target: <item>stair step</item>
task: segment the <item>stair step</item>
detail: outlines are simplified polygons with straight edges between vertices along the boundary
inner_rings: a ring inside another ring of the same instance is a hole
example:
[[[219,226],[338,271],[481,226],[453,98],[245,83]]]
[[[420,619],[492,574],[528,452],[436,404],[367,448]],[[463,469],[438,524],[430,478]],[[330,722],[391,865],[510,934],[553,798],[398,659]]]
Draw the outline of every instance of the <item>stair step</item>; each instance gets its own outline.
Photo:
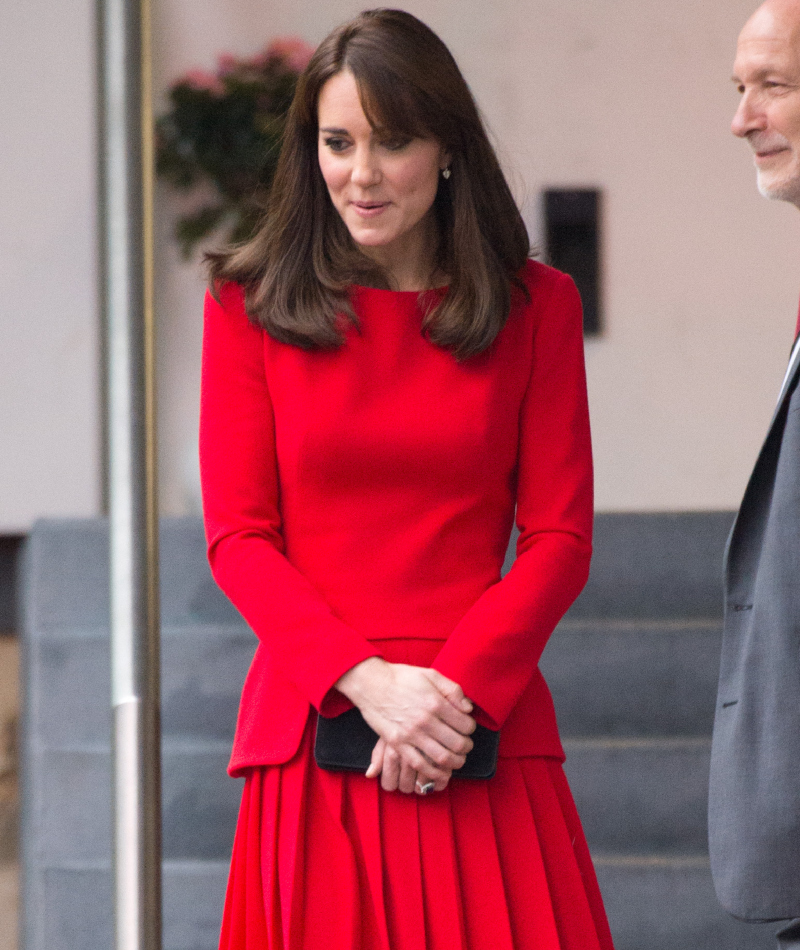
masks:
[[[690,740],[569,740],[564,743],[567,754],[566,771],[591,848],[602,851],[668,854],[706,849],[706,806],[709,741]],[[163,753],[163,797],[164,855],[170,859],[227,857],[233,837],[241,792],[240,782],[230,781],[225,771],[229,753],[227,744],[165,742]],[[110,756],[107,749],[48,749],[40,766],[41,776],[30,820],[41,823],[40,859],[48,865],[71,859],[105,859],[110,852]]]
[[[106,519],[44,520],[36,523],[23,552],[25,626],[41,632],[109,630],[109,607],[108,525]],[[243,623],[240,616],[214,582],[208,566],[202,521],[196,517],[162,519],[160,535],[161,619],[164,626],[178,625]]]
[[[552,691],[562,736],[648,736],[667,735],[694,736],[711,735],[718,675],[721,634],[720,621],[618,620],[563,621],[552,635],[539,665]]]
[[[619,619],[720,618],[722,611],[722,556],[735,513],[727,511],[710,512],[628,513],[598,513],[594,520],[593,555],[589,580],[567,616],[573,619],[615,618]],[[512,535],[503,570],[508,570],[513,562],[517,535],[516,530]]]
[[[165,737],[198,738],[232,742],[241,688],[257,643],[255,636],[241,622],[237,624],[202,624],[164,627],[161,641],[162,729]],[[50,746],[98,742],[109,743],[111,729],[109,633],[62,630],[38,634],[28,642],[27,714],[33,718]],[[91,683],[92,689],[75,689],[75,683]]]
[[[605,856],[594,854],[594,861],[607,912],[616,950],[776,950],[775,934],[779,924],[748,924],[737,921],[723,910],[716,899],[707,858],[692,855],[667,858],[644,858],[640,856]]]
[[[111,758],[108,749],[51,749],[35,755],[41,760],[30,763],[37,771],[39,780],[32,797],[26,804],[26,827],[37,828],[37,861],[46,868],[72,861],[111,860]],[[229,756],[228,744],[215,747],[209,744],[182,747],[167,741],[162,752],[162,797],[163,851],[165,859],[229,859],[241,795],[241,782],[230,780],[225,770]]]
[[[710,741],[703,739],[658,739],[618,740],[565,740],[566,761],[565,770],[591,850],[600,852],[662,855],[705,852],[707,848],[707,796]]]
[[[731,512],[670,515],[601,515],[597,518],[592,578],[545,651],[542,666],[554,695],[567,754],[566,770],[589,837],[618,950],[773,950],[775,925],[743,925],[728,917],[715,900],[705,853],[706,787],[720,638],[720,563]],[[32,950],[102,950],[111,945],[110,802],[107,525],[102,521],[40,522],[25,550],[26,731],[23,859],[26,883],[25,945]],[[165,902],[165,950],[215,949],[241,785],[225,775],[241,685],[256,641],[210,577],[200,519],[166,520],[161,527],[162,562]]]
[[[574,619],[611,618],[673,618],[678,617],[719,618],[722,611],[722,557],[734,514],[729,512],[636,513],[601,513],[595,517],[594,552],[589,581],[568,615]]]
[[[694,856],[655,860],[634,856],[595,856],[594,861],[606,905],[616,950],[775,950],[775,924],[744,924],[733,919],[720,907],[714,894],[707,860]],[[108,865],[95,862],[52,867],[47,870],[38,897],[48,909],[46,917],[39,915],[39,921],[47,927],[39,940],[50,950],[103,950],[112,945],[111,896],[111,874]],[[164,950],[216,950],[228,867],[227,862],[166,862],[164,866]]]
[[[112,901],[112,877],[108,862],[89,862],[50,867],[36,882],[36,892],[27,896],[25,925],[26,945],[41,946],[51,950],[108,950],[113,944]],[[217,950],[228,868],[228,861],[203,862],[165,861],[163,872],[164,950]]]

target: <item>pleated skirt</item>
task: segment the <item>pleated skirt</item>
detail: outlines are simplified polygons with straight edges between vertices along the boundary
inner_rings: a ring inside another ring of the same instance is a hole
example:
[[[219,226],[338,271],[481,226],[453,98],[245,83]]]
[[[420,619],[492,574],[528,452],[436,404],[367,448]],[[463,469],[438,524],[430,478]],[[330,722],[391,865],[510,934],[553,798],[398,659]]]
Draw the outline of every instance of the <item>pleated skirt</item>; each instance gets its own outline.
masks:
[[[425,797],[381,790],[379,782],[355,773],[325,772],[315,765],[310,724],[298,753],[288,764],[253,768],[246,777],[234,845],[221,934],[220,950],[614,950],[592,862],[560,761],[549,757],[501,758],[493,780],[452,780],[446,791]]]

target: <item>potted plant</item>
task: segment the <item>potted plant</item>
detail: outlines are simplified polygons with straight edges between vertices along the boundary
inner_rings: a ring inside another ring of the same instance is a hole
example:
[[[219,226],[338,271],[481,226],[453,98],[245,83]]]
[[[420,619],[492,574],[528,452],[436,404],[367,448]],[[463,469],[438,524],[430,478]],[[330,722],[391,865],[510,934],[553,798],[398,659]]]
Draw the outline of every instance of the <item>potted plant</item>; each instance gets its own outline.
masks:
[[[264,50],[246,59],[227,54],[219,55],[215,72],[194,69],[173,83],[169,91],[170,109],[156,121],[156,174],[170,186],[193,197],[191,210],[178,218],[174,232],[184,256],[189,258],[197,243],[216,231],[229,240],[240,241],[250,236],[260,216],[273,179],[287,112],[298,80],[314,49],[297,37],[273,40]]]

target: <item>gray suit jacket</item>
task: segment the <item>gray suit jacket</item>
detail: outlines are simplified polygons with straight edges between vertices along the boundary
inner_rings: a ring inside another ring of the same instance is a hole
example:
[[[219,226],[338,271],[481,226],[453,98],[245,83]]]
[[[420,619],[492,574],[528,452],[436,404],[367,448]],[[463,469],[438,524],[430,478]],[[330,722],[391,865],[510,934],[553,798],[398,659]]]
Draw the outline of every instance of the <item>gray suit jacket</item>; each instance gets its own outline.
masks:
[[[800,385],[797,365],[784,389],[731,533],[725,557],[725,613],[720,678],[712,747],[709,807],[709,834],[712,875],[720,902],[734,916],[747,920],[781,919],[800,916]]]

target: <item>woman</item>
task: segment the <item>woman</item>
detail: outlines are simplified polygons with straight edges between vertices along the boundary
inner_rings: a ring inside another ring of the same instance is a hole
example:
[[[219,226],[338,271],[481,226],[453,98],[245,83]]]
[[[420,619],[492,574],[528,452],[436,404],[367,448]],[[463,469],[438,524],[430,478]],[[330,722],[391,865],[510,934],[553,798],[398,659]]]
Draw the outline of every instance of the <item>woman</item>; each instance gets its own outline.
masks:
[[[209,556],[215,577],[260,639],[243,692],[230,772],[245,779],[222,931],[223,950],[423,950],[608,950],[612,946],[591,862],[561,767],[563,757],[550,696],[536,665],[546,640],[586,580],[590,556],[592,482],[579,298],[570,278],[528,260],[528,238],[466,85],[447,49],[427,27],[406,12],[374,9],[336,30],[320,45],[300,81],[288,123],[268,216],[250,243],[212,256],[204,336],[201,456]],[[317,714],[333,718],[355,706],[378,736],[366,774],[319,769],[312,753]],[[477,724],[500,732],[500,757],[492,779],[459,778]],[[515,565],[499,580],[516,507],[520,535]]]

